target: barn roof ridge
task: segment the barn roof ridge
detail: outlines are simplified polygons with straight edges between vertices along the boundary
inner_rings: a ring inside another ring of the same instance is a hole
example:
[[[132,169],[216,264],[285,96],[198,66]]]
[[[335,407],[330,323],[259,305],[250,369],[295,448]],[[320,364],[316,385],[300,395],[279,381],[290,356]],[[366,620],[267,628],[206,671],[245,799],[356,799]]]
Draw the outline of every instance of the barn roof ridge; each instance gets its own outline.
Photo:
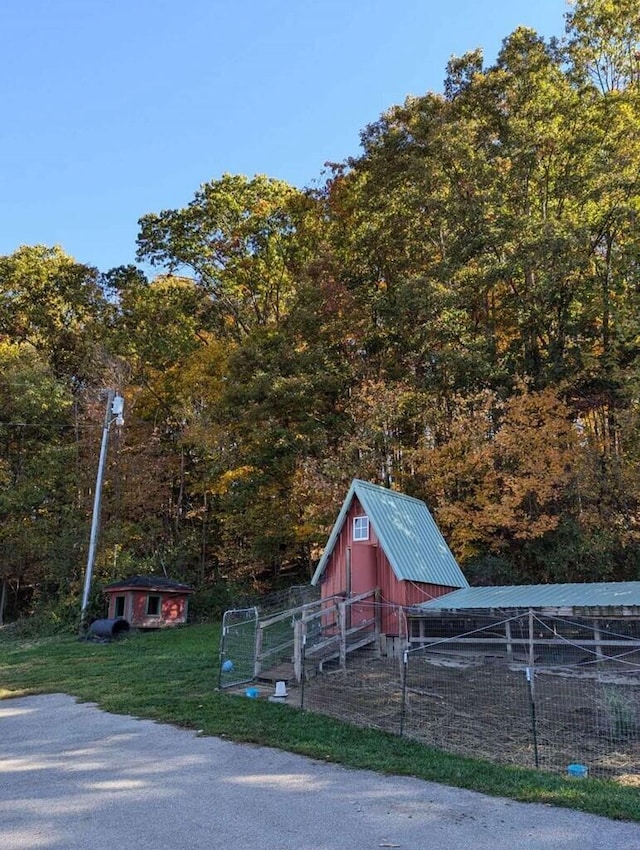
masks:
[[[373,491],[387,494],[391,493],[395,499],[401,499],[425,505],[424,501],[396,490],[361,479],[354,478],[351,486],[355,486],[359,490],[363,487]]]
[[[317,584],[325,569],[337,542],[354,498],[358,499],[370,520],[383,550],[397,579],[457,588],[468,587],[468,583],[424,502],[408,495],[356,478],[352,482],[312,580],[312,584]]]

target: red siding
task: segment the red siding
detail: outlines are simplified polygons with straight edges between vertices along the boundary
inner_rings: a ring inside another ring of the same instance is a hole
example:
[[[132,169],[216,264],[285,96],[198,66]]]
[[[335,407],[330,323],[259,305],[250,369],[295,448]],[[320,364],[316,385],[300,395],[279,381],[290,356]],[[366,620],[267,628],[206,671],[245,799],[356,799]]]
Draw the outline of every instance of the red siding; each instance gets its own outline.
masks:
[[[350,593],[354,595],[379,588],[381,602],[389,606],[383,609],[381,626],[383,634],[396,635],[404,632],[403,617],[398,615],[398,607],[409,607],[442,595],[456,589],[437,585],[397,580],[395,575],[370,523],[370,540],[353,542],[353,517],[367,515],[355,496],[338,538],[321,579],[321,590],[323,599],[330,596]],[[351,552],[351,586],[349,586],[347,565],[349,548]]]
[[[353,519],[357,516],[364,516],[365,512],[356,497],[354,498],[340,534],[325,570],[322,580],[322,596],[325,597],[349,592],[353,590],[349,585],[347,574],[347,549],[351,550],[352,587],[354,571],[364,562],[368,561],[366,550],[370,551],[370,547],[377,546],[378,542],[373,529],[370,524],[370,540],[353,542]],[[355,583],[360,584],[357,578]]]
[[[109,601],[108,614],[109,618],[115,618],[115,601],[117,596],[125,596],[125,604],[124,619],[128,620],[131,626],[141,628],[158,628],[186,623],[187,613],[188,595],[145,589],[117,590],[109,592]],[[151,596],[160,596],[160,613],[156,616],[147,615],[147,597]]]
[[[182,596],[172,596],[163,598],[161,607],[162,617],[163,621],[167,624],[177,624],[185,621],[186,613],[186,597]]]

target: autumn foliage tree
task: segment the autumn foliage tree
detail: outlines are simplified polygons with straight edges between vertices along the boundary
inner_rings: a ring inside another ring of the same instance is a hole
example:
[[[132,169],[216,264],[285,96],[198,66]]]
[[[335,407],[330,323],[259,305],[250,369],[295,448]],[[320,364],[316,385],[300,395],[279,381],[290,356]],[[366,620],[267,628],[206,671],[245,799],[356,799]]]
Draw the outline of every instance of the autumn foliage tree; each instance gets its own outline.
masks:
[[[553,390],[532,391],[523,388],[503,404],[489,395],[463,402],[454,420],[450,438],[439,446],[423,448],[415,453],[418,471],[432,500],[440,506],[438,517],[448,532],[453,546],[464,560],[483,552],[495,554],[513,553],[528,542],[555,533],[563,517],[575,510],[575,490],[578,444],[577,435],[569,409]]]

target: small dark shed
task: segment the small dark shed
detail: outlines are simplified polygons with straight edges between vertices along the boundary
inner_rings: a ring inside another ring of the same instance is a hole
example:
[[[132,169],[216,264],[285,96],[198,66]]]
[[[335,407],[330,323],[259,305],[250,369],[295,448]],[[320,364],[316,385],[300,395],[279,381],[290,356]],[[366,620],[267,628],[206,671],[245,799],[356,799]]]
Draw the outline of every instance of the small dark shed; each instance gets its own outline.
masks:
[[[135,575],[105,586],[104,591],[109,600],[108,618],[123,618],[136,628],[163,628],[186,623],[189,597],[195,590],[191,587],[164,577]]]

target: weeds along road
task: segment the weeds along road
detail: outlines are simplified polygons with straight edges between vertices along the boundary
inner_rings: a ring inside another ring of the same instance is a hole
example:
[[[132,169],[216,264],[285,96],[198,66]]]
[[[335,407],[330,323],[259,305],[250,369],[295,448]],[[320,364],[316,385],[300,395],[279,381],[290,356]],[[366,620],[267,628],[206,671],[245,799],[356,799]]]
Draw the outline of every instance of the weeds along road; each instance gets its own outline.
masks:
[[[524,804],[408,778],[387,777],[316,761],[276,750],[233,743],[145,720],[108,714],[61,694],[0,701],[0,847],[4,850],[95,850],[114,846],[150,850],[168,847],[178,850],[372,850],[395,847],[405,850],[515,850],[640,850],[640,824],[619,822],[537,804]]]

